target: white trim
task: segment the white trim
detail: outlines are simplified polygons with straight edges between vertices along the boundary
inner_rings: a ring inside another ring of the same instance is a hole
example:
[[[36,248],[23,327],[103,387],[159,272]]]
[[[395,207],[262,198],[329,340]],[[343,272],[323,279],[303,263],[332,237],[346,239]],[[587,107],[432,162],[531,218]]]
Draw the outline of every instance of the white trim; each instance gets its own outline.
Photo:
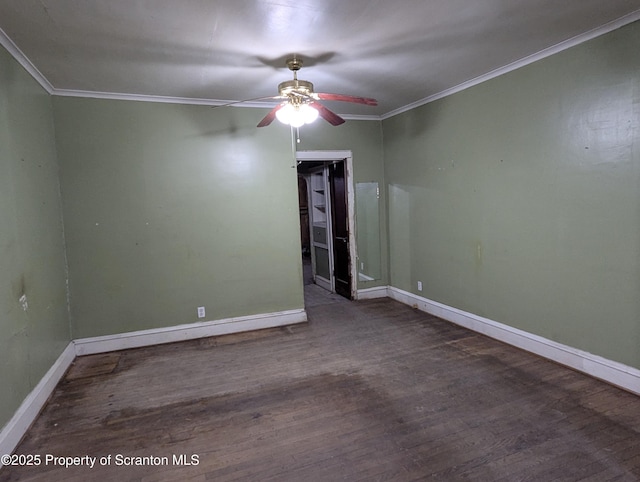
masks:
[[[445,90],[412,103],[388,112],[379,117],[383,120],[454,94],[512,71],[546,58],[617,29],[634,22],[640,19],[640,9],[586,32],[578,35],[547,48],[506,65]]]
[[[179,97],[152,95],[104,92],[63,89],[54,89],[52,95],[64,97],[95,98],[95,99],[118,100],[148,102],[188,105],[201,105],[217,107],[223,106],[234,107],[274,108],[279,102],[259,101],[250,101],[240,102],[232,100],[228,100],[197,98]]]
[[[599,27],[578,35],[516,61],[464,82],[453,87],[380,115],[340,115],[347,120],[380,121],[454,94],[476,85],[565,50],[615,30],[640,19],[640,9],[639,9]],[[91,91],[68,89],[56,89],[25,55],[2,29],[0,29],[0,43],[34,78],[49,94],[58,96],[151,102],[179,104],[219,106],[239,101],[134,94]],[[234,104],[234,107],[273,108],[278,102],[257,102],[248,101]]]
[[[76,356],[99,353],[117,350],[227,334],[307,322],[306,310],[300,309],[259,315],[255,315],[113,335],[75,340],[69,344],[36,386],[23,402],[8,423],[0,430],[0,454],[11,454],[35,420]],[[640,395],[640,370],[547,339],[419,296],[394,287],[382,286],[357,291],[359,301],[387,296],[395,300],[466,328],[570,367],[634,393]]]
[[[358,273],[357,262],[358,258],[357,251],[356,228],[355,217],[355,174],[353,168],[353,159],[351,153],[345,160],[345,181],[347,192],[347,214],[350,264],[351,294],[351,299],[357,299],[358,283]]]
[[[218,107],[222,106],[260,108],[270,109],[278,105],[278,101],[244,101],[166,96],[93,91],[70,89],[56,89],[0,27],[0,43],[9,53],[45,90],[48,94],[63,97],[89,98],[111,100],[135,101],[187,105],[198,105]],[[362,115],[340,114],[346,120],[371,121],[381,121],[382,117],[378,115]]]
[[[64,375],[75,358],[75,348],[73,343],[69,343],[66,348],[39,382],[24,400],[13,416],[0,432],[0,454],[11,454],[19,444],[25,434],[37,417],[60,380]],[[3,464],[0,461],[0,468]]]
[[[347,158],[352,157],[352,150],[300,150],[296,152],[296,159],[302,161],[331,161],[335,160],[338,161],[343,160]]]
[[[355,217],[355,179],[353,167],[353,156],[351,150],[300,150],[295,153],[297,162],[312,161],[345,161],[345,182],[347,193],[347,204],[348,212],[347,217],[349,241],[349,268],[351,280],[351,299],[357,299],[357,285],[358,281],[357,258],[357,251]],[[332,287],[330,291],[335,291],[332,279]],[[331,269],[333,273],[333,266]]]
[[[53,89],[50,94],[62,97],[92,98],[96,99],[117,100],[162,103],[186,105],[199,105],[217,107],[225,106],[228,107],[242,107],[271,109],[281,102],[275,101],[250,101],[252,100],[245,101],[199,98],[181,97],[152,95],[121,93],[90,91],[67,89]],[[346,120],[365,121],[382,121],[382,115],[372,115],[340,114],[340,116]]]
[[[576,36],[489,72],[427,97],[380,115],[340,115],[347,120],[378,121],[383,120],[457,93],[479,84],[543,59],[613,31],[640,19],[640,9],[613,21]],[[6,48],[11,54],[40,84],[49,94],[58,96],[165,103],[195,105],[221,106],[236,101],[213,99],[177,97],[150,95],[104,92],[64,89],[56,89],[49,82],[20,50],[10,38],[0,28],[0,44]],[[268,102],[248,101],[231,105],[235,107],[271,108],[278,102]]]
[[[124,349],[167,343],[211,336],[216,336],[307,322],[307,315],[305,309],[298,309],[264,314],[245,316],[191,324],[112,335],[74,340],[70,342],[62,353],[32,391],[24,400],[13,416],[0,432],[0,454],[12,454],[44,406],[76,356],[108,352]],[[0,461],[0,468],[4,465]]]
[[[367,115],[345,114],[340,114],[340,118],[341,117],[346,120],[361,121],[380,121],[383,119],[382,115]]]
[[[0,27],[0,43],[13,57],[44,89],[50,96],[55,90],[51,83],[46,78],[18,47]]]
[[[225,106],[228,107],[238,107],[261,108],[270,109],[276,106],[280,102],[268,101],[244,101],[198,98],[180,97],[137,94],[90,91],[67,89],[53,89],[48,92],[52,95],[63,97],[90,98],[97,99],[118,100],[163,103],[185,105],[199,105],[217,107]],[[344,120],[362,121],[380,121],[384,118],[380,115],[339,114]]]
[[[640,395],[640,370],[542,337],[474,314],[427,299],[394,287],[388,287],[389,297],[395,300],[456,324],[519,348],[536,354],[634,393]]]
[[[375,287],[363,289],[359,289],[357,292],[357,300],[364,300],[380,298],[388,297],[388,286],[378,286],[380,287]]]
[[[231,318],[146,330],[74,340],[75,354],[79,356],[161,344],[248,331],[302,323],[307,321],[307,315],[304,309],[293,310]]]

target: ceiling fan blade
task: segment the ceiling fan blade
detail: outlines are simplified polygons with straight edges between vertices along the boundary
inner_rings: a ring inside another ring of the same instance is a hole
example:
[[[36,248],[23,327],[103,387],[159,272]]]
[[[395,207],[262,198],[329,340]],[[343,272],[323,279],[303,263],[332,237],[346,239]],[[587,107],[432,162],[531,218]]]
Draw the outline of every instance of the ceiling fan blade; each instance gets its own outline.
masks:
[[[282,108],[284,104],[280,104],[272,109],[258,124],[257,127],[264,127],[270,125],[276,117],[276,113]]]
[[[310,102],[309,105],[316,109],[321,117],[331,124],[331,125],[336,126],[341,124],[345,122],[345,120],[321,104],[317,102]]]
[[[250,99],[246,99],[235,101],[231,101],[213,105],[210,107],[214,108],[225,107],[239,104],[259,101],[276,100],[283,99],[283,97],[278,95],[279,96],[273,96],[259,97]],[[268,102],[267,105],[268,107]]]
[[[341,94],[323,93],[316,93],[317,97],[322,100],[337,101],[348,102],[368,105],[371,106],[377,106],[378,104],[376,99]]]

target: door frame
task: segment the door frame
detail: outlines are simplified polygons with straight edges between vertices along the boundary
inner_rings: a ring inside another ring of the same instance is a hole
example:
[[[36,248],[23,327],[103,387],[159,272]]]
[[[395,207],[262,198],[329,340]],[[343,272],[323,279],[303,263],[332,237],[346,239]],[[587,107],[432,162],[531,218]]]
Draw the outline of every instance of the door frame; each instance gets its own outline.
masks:
[[[345,160],[346,169],[347,205],[349,240],[349,270],[351,278],[351,299],[357,299],[358,280],[357,263],[357,251],[355,231],[355,193],[353,173],[353,166],[352,151],[348,150],[302,150],[296,152],[296,162],[313,161],[323,161],[328,162]]]

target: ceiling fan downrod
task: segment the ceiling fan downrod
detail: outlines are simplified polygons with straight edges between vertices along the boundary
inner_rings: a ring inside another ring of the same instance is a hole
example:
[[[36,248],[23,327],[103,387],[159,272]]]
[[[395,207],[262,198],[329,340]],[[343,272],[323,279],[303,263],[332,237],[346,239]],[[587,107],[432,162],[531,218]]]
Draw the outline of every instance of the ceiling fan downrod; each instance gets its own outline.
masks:
[[[281,82],[278,87],[279,93],[282,96],[300,95],[305,96],[309,96],[313,94],[314,88],[311,82],[303,80],[298,80],[297,73],[302,67],[303,63],[302,59],[292,58],[286,61],[287,67],[292,71],[294,76],[293,80]]]

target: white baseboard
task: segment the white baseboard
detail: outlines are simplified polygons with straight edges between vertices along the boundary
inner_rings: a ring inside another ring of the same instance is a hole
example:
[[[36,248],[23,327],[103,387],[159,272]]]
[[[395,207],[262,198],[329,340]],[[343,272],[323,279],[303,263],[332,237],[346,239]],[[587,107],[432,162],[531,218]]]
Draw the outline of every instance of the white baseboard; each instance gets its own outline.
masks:
[[[363,289],[359,289],[357,292],[357,300],[364,300],[371,299],[388,297],[388,286],[381,286],[379,287],[375,287]]]
[[[118,350],[186,340],[205,337],[229,334],[307,322],[307,315],[304,309],[286,311],[217,320],[120,334],[74,340],[70,343],[37,385],[25,399],[8,423],[0,430],[0,454],[12,454],[46,403],[60,380],[64,375],[76,356],[108,352]]]
[[[78,339],[74,340],[75,352],[77,356],[93,354],[181,341],[206,337],[236,333],[301,323],[307,321],[307,315],[304,309],[254,315],[180,325],[170,327],[137,331],[112,335]]]
[[[74,340],[67,347],[33,390],[25,399],[9,422],[5,425],[0,433],[0,454],[12,453],[45,404],[58,383],[76,356],[99,353],[211,336],[215,336],[306,322],[307,318],[305,309],[233,318],[120,334]],[[464,327],[570,367],[634,393],[640,395],[640,370],[553,341],[419,296],[393,287],[387,286],[358,290],[358,299],[369,299],[387,296],[402,303]]]
[[[69,343],[66,348],[39,382],[25,399],[8,423],[3,427],[0,433],[0,454],[11,454],[18,445],[26,432],[35,420],[46,403],[60,380],[64,375],[76,356],[75,349],[73,343]],[[0,468],[3,464],[0,461]]]
[[[400,302],[456,324],[519,348],[536,354],[634,393],[640,395],[640,370],[542,337],[522,330],[445,305],[393,287],[388,287],[388,296]]]

